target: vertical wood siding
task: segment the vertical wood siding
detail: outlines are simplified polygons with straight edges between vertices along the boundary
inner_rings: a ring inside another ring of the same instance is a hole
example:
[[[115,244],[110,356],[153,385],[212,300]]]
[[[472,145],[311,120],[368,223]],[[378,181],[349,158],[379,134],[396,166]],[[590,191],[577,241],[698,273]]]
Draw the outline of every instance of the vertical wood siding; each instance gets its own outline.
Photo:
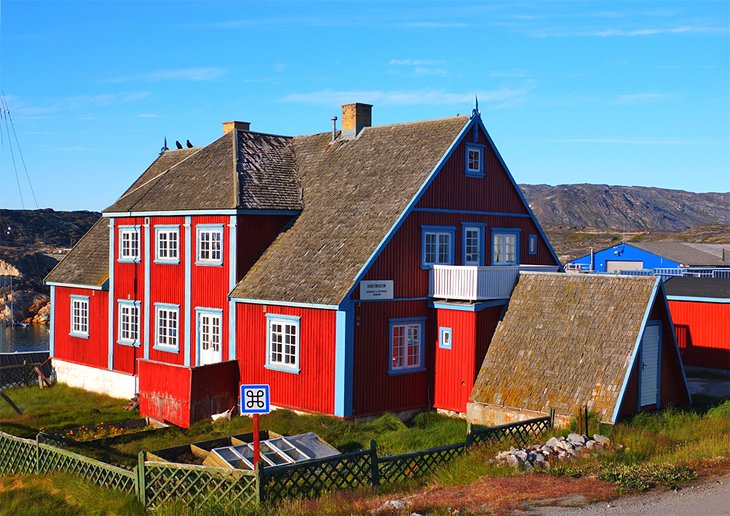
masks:
[[[685,364],[701,367],[713,368],[730,369],[730,303],[695,302],[691,301],[676,301],[670,300],[669,305],[675,327],[680,348]]]
[[[353,416],[357,417],[378,414],[387,411],[400,411],[430,407],[433,400],[432,382],[434,357],[433,349],[430,345],[434,340],[434,310],[428,307],[426,301],[401,302],[368,302],[356,303],[355,312],[354,365],[353,392]],[[426,371],[394,375],[388,375],[390,356],[390,336],[389,319],[407,317],[426,317],[424,348]]]
[[[476,312],[442,309],[436,309],[436,330],[431,348],[435,350],[434,385],[434,407],[459,412],[465,412],[467,403],[473,386],[476,355]],[[440,346],[440,327],[447,327],[452,329],[452,349],[445,349]]]
[[[506,306],[497,306],[485,309],[477,313],[477,328],[476,351],[476,358],[474,372],[474,382],[480,370],[492,339]]]
[[[108,323],[113,325],[113,345],[114,349],[113,370],[136,375],[136,360],[143,357],[144,335],[144,277],[145,267],[144,263],[145,249],[145,217],[121,217],[115,219],[114,238],[114,299],[108,300],[113,306],[113,319]],[[140,312],[139,329],[140,345],[136,347],[117,343],[119,338],[118,300],[140,301]],[[119,262],[119,252],[121,244],[120,235],[120,226],[140,226],[139,245],[140,261],[133,263]],[[149,242],[154,242],[153,235]]]
[[[283,226],[291,220],[292,216],[280,216],[238,215],[237,222],[238,245],[237,250],[237,274],[236,281],[239,281],[274,240]]]
[[[271,385],[271,403],[276,406],[329,414],[334,414],[334,393],[336,322],[336,312],[332,310],[325,310],[242,303],[237,303],[237,329],[236,346],[242,383],[265,383]],[[267,337],[267,314],[280,314],[300,317],[299,367],[301,371],[297,374],[266,369]]]
[[[108,292],[104,291],[87,289],[62,287],[55,287],[56,291],[52,313],[54,318],[54,358],[75,363],[106,369],[108,353],[108,328],[107,324],[108,314]],[[88,296],[89,300],[89,338],[72,337],[70,333],[71,327],[71,295]]]
[[[190,424],[190,405],[192,369],[178,366],[171,366],[163,363],[139,360],[139,390],[140,414],[162,421],[166,421],[184,428],[188,428]]]

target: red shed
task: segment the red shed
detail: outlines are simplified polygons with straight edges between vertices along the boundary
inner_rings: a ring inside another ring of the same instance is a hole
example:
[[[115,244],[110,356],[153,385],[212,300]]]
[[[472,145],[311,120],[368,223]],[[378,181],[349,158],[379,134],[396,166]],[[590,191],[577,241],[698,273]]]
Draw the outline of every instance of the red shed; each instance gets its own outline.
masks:
[[[730,278],[700,278],[687,276],[671,278],[664,284],[680,349],[685,365],[730,371]]]

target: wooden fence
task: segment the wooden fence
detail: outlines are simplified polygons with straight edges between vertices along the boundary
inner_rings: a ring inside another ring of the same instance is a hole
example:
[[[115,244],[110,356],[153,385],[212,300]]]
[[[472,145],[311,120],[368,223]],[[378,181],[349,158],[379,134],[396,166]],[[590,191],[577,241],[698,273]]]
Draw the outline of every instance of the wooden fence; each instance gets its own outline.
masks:
[[[465,442],[409,453],[379,457],[375,441],[365,450],[288,465],[263,468],[260,464],[256,472],[146,460],[146,452],[140,452],[136,469],[127,469],[109,464],[66,450],[62,441],[42,433],[34,440],[21,438],[0,431],[0,475],[63,472],[75,475],[106,488],[134,494],[145,508],[156,508],[168,502],[179,501],[190,507],[211,506],[226,512],[242,507],[276,503],[289,498],[313,498],[329,491],[369,486],[377,487],[425,476],[444,464],[465,453],[471,446],[494,443],[524,446],[530,437],[537,437],[552,426],[552,417],[545,417],[494,427],[474,428],[470,424]]]

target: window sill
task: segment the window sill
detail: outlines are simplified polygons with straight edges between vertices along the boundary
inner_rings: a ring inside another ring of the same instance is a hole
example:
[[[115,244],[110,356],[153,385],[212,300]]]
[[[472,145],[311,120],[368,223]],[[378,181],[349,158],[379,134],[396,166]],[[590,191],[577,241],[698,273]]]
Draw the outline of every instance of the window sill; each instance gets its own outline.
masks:
[[[485,177],[485,176],[484,172],[480,171],[465,171],[465,176],[468,177],[481,178]]]
[[[131,347],[140,347],[140,342],[138,341],[130,341],[118,340],[116,343],[120,345]]]
[[[300,368],[296,367],[291,367],[281,366],[273,364],[266,364],[265,369],[293,374],[300,374]]]
[[[220,262],[214,262],[196,261],[195,264],[197,266],[218,267],[222,267],[224,263]]]
[[[140,263],[141,261],[140,257],[135,259],[131,258],[119,258],[118,261],[118,263]]]
[[[389,369],[388,374],[390,376],[397,376],[406,374],[417,373],[426,371],[426,367],[418,367],[416,368],[399,369],[395,370]]]
[[[155,259],[154,262],[155,264],[170,265],[179,265],[180,261],[178,260],[171,260]]]
[[[71,332],[70,334],[69,332],[69,336],[76,338],[87,339],[89,339],[89,335],[87,332],[86,334],[80,333],[75,333]]]
[[[154,345],[153,348],[155,350],[168,353],[179,354],[179,347],[175,348],[171,347],[164,347],[156,345]]]

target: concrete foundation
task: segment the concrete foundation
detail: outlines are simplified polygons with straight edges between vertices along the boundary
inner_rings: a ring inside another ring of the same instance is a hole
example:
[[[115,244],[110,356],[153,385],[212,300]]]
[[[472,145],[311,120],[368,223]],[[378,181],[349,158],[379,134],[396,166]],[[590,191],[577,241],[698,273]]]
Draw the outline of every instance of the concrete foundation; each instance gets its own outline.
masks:
[[[52,362],[58,382],[71,386],[121,399],[131,399],[136,396],[137,386],[137,378],[132,375],[82,365],[64,361],[54,358]]]

